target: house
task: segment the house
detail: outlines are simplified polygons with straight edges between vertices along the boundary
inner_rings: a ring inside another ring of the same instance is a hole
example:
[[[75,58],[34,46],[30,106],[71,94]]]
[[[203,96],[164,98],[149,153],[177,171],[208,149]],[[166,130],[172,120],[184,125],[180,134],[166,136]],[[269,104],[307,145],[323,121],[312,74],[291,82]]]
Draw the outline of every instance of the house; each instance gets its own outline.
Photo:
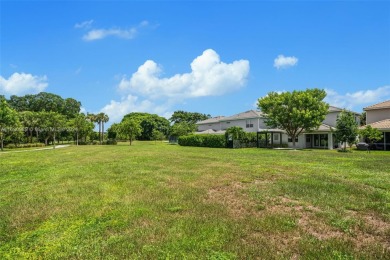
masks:
[[[364,111],[366,111],[366,125],[370,125],[374,128],[376,128],[383,133],[383,138],[376,142],[376,148],[382,150],[386,150],[390,151],[390,100],[389,100],[364,108]]]
[[[265,144],[266,146],[275,144],[286,145],[293,148],[293,140],[286,134],[284,130],[278,129],[273,129],[266,125],[266,115],[259,111],[254,110],[250,110],[238,114],[226,117],[215,117],[196,123],[198,127],[198,133],[210,133],[221,134],[228,128],[234,126],[238,126],[247,132],[257,132],[259,136],[263,136],[267,141]],[[335,128],[338,115],[344,110],[330,105],[329,111],[325,119],[317,130],[309,132],[304,132],[295,139],[297,149],[298,148],[314,148],[333,149],[339,146],[335,141],[333,130]],[[360,118],[360,114],[354,112],[356,122],[359,123]],[[208,131],[209,129],[215,132]]]
[[[221,125],[220,120],[225,117],[223,116],[219,116],[211,118],[199,122],[197,123],[196,124],[198,128],[198,132],[202,132],[206,131],[210,129],[216,131],[220,131],[221,129]]]

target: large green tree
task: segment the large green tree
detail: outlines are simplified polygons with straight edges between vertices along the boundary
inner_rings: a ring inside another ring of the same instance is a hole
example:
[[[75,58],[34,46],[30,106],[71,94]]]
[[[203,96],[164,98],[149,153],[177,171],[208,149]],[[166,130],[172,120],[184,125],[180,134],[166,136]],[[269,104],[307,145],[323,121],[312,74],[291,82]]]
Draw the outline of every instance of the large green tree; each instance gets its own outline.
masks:
[[[122,120],[122,121],[119,125],[119,131],[130,141],[130,145],[132,145],[132,142],[135,138],[137,136],[141,133],[142,130],[139,121],[133,118],[126,118]]]
[[[153,140],[153,130],[157,130],[161,132],[165,135],[167,135],[169,131],[170,125],[169,121],[165,118],[159,116],[155,114],[144,113],[134,112],[136,113],[132,113],[125,115],[123,120],[128,119],[132,119],[136,120],[140,122],[141,131],[140,133],[137,137],[138,140]]]
[[[74,118],[69,121],[69,126],[73,128],[73,129],[76,134],[76,145],[79,145],[79,138],[85,136],[92,131],[93,131],[94,126],[92,122],[91,122],[86,118],[85,114],[81,113],[82,114],[79,114]]]
[[[170,130],[170,136],[178,137],[182,136],[187,135],[196,131],[196,126],[193,124],[185,122],[179,122],[181,123],[176,123],[173,125],[172,126]]]
[[[358,134],[358,125],[355,119],[355,115],[351,112],[349,111],[343,110],[339,115],[337,119],[336,120],[336,128],[334,132],[335,134],[336,140],[340,142],[343,142],[344,144],[343,150],[345,151],[346,149],[346,144],[349,142],[350,146],[356,142]]]
[[[58,113],[64,115],[68,118],[72,118],[76,116],[80,112],[81,104],[80,102],[72,98],[63,99],[61,96],[54,94],[45,92],[41,92],[33,95],[30,94],[21,96],[12,95],[8,101],[9,105],[14,109],[19,112],[26,111],[39,112],[46,111],[50,111]]]
[[[17,130],[15,129],[11,129],[19,126],[19,120],[17,112],[9,106],[6,100],[2,99],[1,101],[0,99],[0,133],[1,151],[3,151],[4,147],[4,138],[6,134]]]
[[[49,112],[44,111],[39,113],[40,121],[41,134],[44,136],[45,144],[46,146],[48,143],[48,141],[51,137],[53,140],[53,148],[55,148],[56,137],[59,132],[63,131],[63,130],[66,125],[66,120],[65,116],[55,112],[49,111],[51,112]]]
[[[25,129],[26,129],[27,136],[30,143],[32,143],[33,136],[33,132],[39,127],[39,116],[37,112],[27,111],[22,111],[24,112],[19,112],[19,117],[20,121]]]
[[[275,92],[271,92],[266,96],[258,99],[257,104],[261,111],[267,115],[266,123],[268,126],[285,130],[288,135],[292,138],[294,149],[295,147],[295,138],[304,131],[309,131],[317,129],[325,118],[329,108],[329,105],[323,101],[326,96],[326,92],[323,90],[314,88],[316,89],[309,89],[302,91],[285,92],[279,93]]]
[[[185,122],[190,124],[194,124],[199,121],[205,120],[212,117],[208,114],[204,114],[196,112],[188,112],[180,110],[174,112],[169,120],[170,121],[173,123],[178,123]]]

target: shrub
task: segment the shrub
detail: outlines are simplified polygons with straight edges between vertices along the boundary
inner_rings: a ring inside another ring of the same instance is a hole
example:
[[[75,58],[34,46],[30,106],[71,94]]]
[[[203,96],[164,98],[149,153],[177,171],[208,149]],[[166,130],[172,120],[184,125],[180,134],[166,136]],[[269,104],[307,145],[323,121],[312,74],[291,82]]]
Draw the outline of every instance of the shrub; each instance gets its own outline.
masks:
[[[117,143],[116,139],[109,139],[105,141],[104,140],[103,145],[117,145]]]
[[[194,135],[180,136],[178,140],[179,145],[184,146],[209,147],[216,148],[225,148],[226,146],[226,140],[224,135],[221,135],[205,134],[203,135]]]
[[[10,149],[21,148],[30,148],[39,147],[43,147],[46,146],[42,143],[30,143],[20,144],[16,145],[11,143],[11,144],[6,145],[6,148]]]
[[[18,147],[14,144],[9,144],[5,146],[7,147],[5,148],[12,149],[16,148]]]

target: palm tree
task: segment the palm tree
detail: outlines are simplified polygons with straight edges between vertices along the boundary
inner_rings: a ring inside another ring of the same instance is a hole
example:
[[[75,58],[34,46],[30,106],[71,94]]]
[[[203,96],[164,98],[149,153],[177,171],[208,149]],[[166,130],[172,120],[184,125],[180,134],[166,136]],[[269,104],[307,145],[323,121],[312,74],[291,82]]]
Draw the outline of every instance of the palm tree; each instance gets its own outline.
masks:
[[[96,114],[88,113],[87,114],[86,119],[93,123],[97,123],[97,116]],[[93,140],[93,137],[92,138]]]
[[[104,123],[107,123],[109,120],[109,118],[107,114],[103,113],[101,113],[102,115],[102,121],[101,119],[102,127],[102,138],[104,142]]]
[[[99,143],[102,144],[101,132],[102,124],[103,113],[98,113],[100,114],[96,114],[95,121],[97,124],[98,122],[99,130]]]

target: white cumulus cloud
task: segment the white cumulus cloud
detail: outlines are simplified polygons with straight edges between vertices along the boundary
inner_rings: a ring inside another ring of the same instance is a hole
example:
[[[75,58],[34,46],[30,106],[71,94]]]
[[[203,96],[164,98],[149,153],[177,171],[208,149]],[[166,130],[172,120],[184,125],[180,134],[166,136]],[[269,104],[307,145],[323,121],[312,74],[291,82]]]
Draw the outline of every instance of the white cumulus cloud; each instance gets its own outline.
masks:
[[[109,36],[115,36],[119,38],[130,39],[134,38],[137,32],[138,31],[134,28],[129,28],[131,29],[95,29],[90,31],[82,37],[86,41],[90,41],[97,40],[105,38]]]
[[[76,23],[74,27],[78,29],[79,29],[83,28],[86,29],[90,28],[93,22],[95,21],[91,20],[88,20],[90,21],[84,21],[80,23]]]
[[[44,90],[48,85],[48,80],[46,75],[42,76],[35,76],[31,74],[21,73],[13,73],[7,80],[0,75],[0,93],[4,93],[10,95],[20,95],[24,94],[31,93],[31,94],[40,92]]]
[[[324,99],[330,104],[342,108],[353,109],[357,107],[361,108],[363,106],[373,105],[374,104],[385,100],[390,99],[390,86],[384,86],[374,89],[362,90],[350,93],[348,92],[344,94],[340,94],[336,91],[332,89],[324,89],[327,93],[327,97]]]
[[[137,93],[141,95],[153,98],[165,97],[174,98],[186,98],[222,95],[239,89],[245,86],[247,78],[250,68],[248,60],[238,60],[231,63],[225,63],[221,61],[219,56],[213,49],[208,49],[203,52],[203,54],[194,59],[191,64],[191,72],[182,74],[177,74],[171,77],[161,77],[162,69],[157,63],[152,60],[148,60],[142,65],[138,69],[129,79],[123,78],[119,85],[119,89]]]
[[[144,100],[139,100],[139,97],[132,95],[127,95],[126,97],[122,97],[120,101],[111,100],[110,103],[103,107],[100,111],[106,113],[109,117],[111,122],[119,122],[122,120],[123,116],[129,113],[134,112],[145,112],[158,114],[163,116],[166,115],[171,115],[172,113],[168,111],[169,107],[166,104],[162,105],[158,105],[146,99]]]
[[[222,95],[239,89],[246,85],[246,81],[249,73],[249,60],[238,60],[231,63],[225,63],[221,61],[219,56],[213,49],[208,49],[192,61],[191,65],[191,71],[187,73],[179,74],[169,77],[161,77],[163,72],[162,67],[152,60],[148,60],[143,64],[133,73],[131,77],[123,77],[117,87],[121,92],[123,96],[120,101],[112,100],[100,110],[109,115],[111,123],[118,122],[127,114],[133,112],[143,112],[154,113],[164,117],[169,118],[172,114],[173,107],[178,103],[182,103],[187,99],[208,96]]]
[[[285,57],[284,55],[278,55],[278,57],[274,59],[274,67],[278,69],[281,69],[291,67],[297,65],[299,59],[293,56],[289,57]]]
[[[149,25],[149,21],[142,21],[141,23],[136,26],[128,28],[123,29],[121,28],[116,28],[104,29],[106,28],[93,29],[89,30],[86,34],[83,35],[83,40],[87,41],[91,41],[103,39],[107,37],[112,36],[124,39],[131,39],[135,38],[139,31],[139,29],[145,27]],[[79,26],[79,28],[87,28],[83,24],[82,22]],[[86,25],[90,26],[91,25],[93,20],[91,20],[91,23]]]

